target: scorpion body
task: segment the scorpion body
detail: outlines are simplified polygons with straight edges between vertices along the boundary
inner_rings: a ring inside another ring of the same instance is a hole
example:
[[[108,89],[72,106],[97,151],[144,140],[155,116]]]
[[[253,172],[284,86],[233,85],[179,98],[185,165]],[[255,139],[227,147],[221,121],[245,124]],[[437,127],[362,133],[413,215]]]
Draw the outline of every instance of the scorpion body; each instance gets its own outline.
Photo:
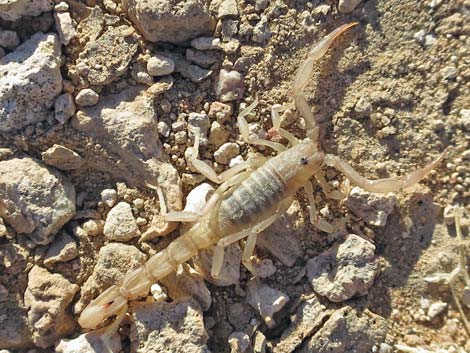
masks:
[[[220,185],[199,215],[186,212],[173,212],[166,215],[167,221],[184,221],[193,223],[192,227],[173,242],[165,249],[151,257],[146,264],[126,274],[122,282],[110,287],[88,305],[81,313],[79,323],[82,327],[92,329],[97,328],[110,317],[116,316],[116,320],[107,328],[106,332],[114,332],[127,311],[128,302],[147,295],[152,284],[162,279],[203,249],[215,246],[211,275],[217,278],[221,271],[225,247],[242,239],[247,238],[241,261],[255,277],[257,273],[250,260],[255,246],[257,234],[267,228],[288,209],[298,191],[303,188],[309,201],[310,220],[319,229],[328,232],[333,231],[333,226],[318,217],[315,208],[311,178],[315,176],[329,198],[342,198],[339,192],[331,191],[320,171],[323,164],[341,171],[353,183],[371,192],[387,192],[409,187],[423,178],[442,160],[444,153],[433,162],[401,179],[391,178],[376,180],[370,180],[361,176],[350,166],[336,156],[325,154],[317,149],[318,128],[302,91],[307,83],[313,69],[313,62],[324,54],[335,38],[356,24],[352,23],[340,27],[328,35],[311,50],[308,57],[300,67],[293,84],[293,105],[306,122],[307,138],[301,142],[287,131],[281,128],[279,113],[284,107],[277,105],[272,108],[273,129],[289,141],[291,147],[287,148],[278,143],[249,136],[247,123],[244,116],[256,107],[256,100],[238,116],[238,126],[243,139],[247,142],[271,147],[278,152],[277,156],[269,158],[260,157],[249,159],[218,175],[206,164],[198,158],[199,138],[196,133],[191,159],[191,164],[210,180]]]

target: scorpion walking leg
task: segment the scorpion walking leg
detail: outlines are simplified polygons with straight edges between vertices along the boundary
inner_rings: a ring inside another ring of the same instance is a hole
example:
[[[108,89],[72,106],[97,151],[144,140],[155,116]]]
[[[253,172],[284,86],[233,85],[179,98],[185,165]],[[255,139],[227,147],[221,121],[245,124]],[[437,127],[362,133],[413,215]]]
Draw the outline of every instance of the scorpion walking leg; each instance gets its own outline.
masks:
[[[331,224],[324,220],[319,218],[317,214],[314,196],[313,189],[311,182],[307,182],[304,187],[304,190],[308,199],[310,208],[309,209],[310,222],[318,229],[327,233],[333,233],[335,229]]]
[[[446,151],[444,151],[437,159],[426,166],[407,175],[403,179],[389,178],[374,180],[370,180],[362,176],[349,165],[338,157],[333,155],[326,155],[324,160],[326,164],[340,171],[354,184],[369,192],[383,193],[396,191],[402,189],[410,187],[422,179],[434,169],[441,162],[445,155]]]

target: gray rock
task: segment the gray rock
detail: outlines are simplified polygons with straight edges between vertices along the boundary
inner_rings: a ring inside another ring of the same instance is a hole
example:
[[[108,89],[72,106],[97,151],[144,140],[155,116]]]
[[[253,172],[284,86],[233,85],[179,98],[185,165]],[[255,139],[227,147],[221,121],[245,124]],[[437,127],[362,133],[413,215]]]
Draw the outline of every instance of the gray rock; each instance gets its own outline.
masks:
[[[341,13],[349,13],[353,11],[359,4],[362,0],[339,0],[338,7],[338,11]]]
[[[217,56],[210,52],[205,52],[196,50],[189,48],[186,51],[186,58],[187,60],[205,68],[208,68],[218,60]]]
[[[208,37],[200,37],[198,38],[192,39],[190,43],[193,48],[197,50],[223,50],[223,46],[222,46],[220,38]]]
[[[59,343],[55,348],[55,353],[94,353],[103,352],[116,353],[122,350],[120,335],[118,333],[114,333],[108,336],[110,334],[104,334],[104,330],[94,330],[89,332],[82,334],[75,338],[70,340],[68,339],[61,339]],[[110,348],[111,352],[108,352]]]
[[[61,43],[64,45],[68,45],[73,38],[77,35],[75,24],[69,12],[54,12],[54,19]]]
[[[188,119],[188,126],[189,136],[194,143],[194,134],[198,134],[200,138],[200,145],[208,145],[208,140],[207,136],[210,126],[210,120],[208,116],[204,113],[200,113],[190,112]]]
[[[240,154],[240,148],[238,144],[231,142],[227,142],[220,146],[214,153],[214,158],[217,163],[221,164],[225,164],[225,165],[229,163],[231,159]]]
[[[358,187],[354,187],[349,194],[344,204],[356,215],[369,224],[375,226],[384,227],[386,223],[388,216],[392,213],[393,209],[397,202],[397,198],[395,194],[391,193],[386,194],[370,193]]]
[[[34,266],[28,275],[28,286],[25,292],[24,297],[25,306],[29,308],[28,319],[33,331],[32,337],[34,344],[42,348],[52,346],[60,338],[73,332],[75,324],[67,308],[72,301],[75,294],[79,289],[78,285],[71,283],[60,274],[52,274],[40,267]]]
[[[126,25],[122,25],[118,27],[109,27],[98,39],[88,41],[83,51],[80,53],[76,63],[76,69],[82,80],[92,85],[105,85],[115,80],[126,72],[129,64],[133,56],[137,51],[138,41],[137,35],[132,27]]]
[[[212,74],[212,70],[206,70],[196,65],[192,65],[191,63],[184,59],[180,59],[176,62],[175,71],[179,73],[184,77],[191,80],[193,82],[198,83],[208,78]]]
[[[387,324],[385,319],[366,310],[362,313],[350,307],[345,307],[335,312],[318,332],[310,338],[309,342],[302,347],[298,352],[303,353],[315,352],[318,353],[339,353],[362,352],[373,352],[373,347],[377,346],[385,340],[387,329]]]
[[[131,207],[128,203],[124,202],[120,202],[115,206],[111,209],[107,216],[106,221],[104,227],[104,233],[105,237],[111,241],[127,241],[141,234],[137,224],[136,220],[133,215]]]
[[[219,74],[219,77],[216,83],[215,92],[222,102],[226,102],[241,99],[245,90],[245,88],[242,75],[236,71],[229,71],[222,69]]]
[[[253,41],[260,44],[264,43],[270,39],[272,34],[270,30],[268,25],[268,21],[266,16],[262,16],[261,19],[256,25],[253,29],[253,33],[252,37]]]
[[[20,41],[18,35],[15,31],[9,30],[0,30],[0,46],[11,50],[15,49],[20,43]]]
[[[215,22],[210,14],[208,0],[191,0],[187,1],[175,0],[162,0],[158,1],[148,0],[123,0],[122,3],[131,20],[147,40],[153,42],[160,42],[181,43],[205,34],[211,34],[215,26]]]
[[[70,170],[79,169],[83,166],[85,162],[77,153],[66,147],[60,145],[54,144],[53,146],[41,154],[44,162],[49,165],[62,170]]]
[[[116,155],[121,159],[118,164],[97,163],[95,167],[112,173],[127,181],[131,185],[146,187],[145,182],[151,185],[158,185],[162,187],[166,204],[169,210],[182,210],[182,198],[181,181],[178,173],[169,160],[169,158],[159,140],[155,114],[153,96],[144,92],[143,86],[136,86],[124,91],[119,94],[102,97],[100,103],[93,107],[86,108],[77,113],[73,121],[75,127],[91,136],[106,149],[109,154]],[[168,232],[172,231],[177,226],[175,225],[164,230]]]
[[[224,0],[220,3],[218,11],[218,18],[231,17],[237,17],[239,13],[238,10],[237,0]]]
[[[112,189],[105,189],[101,192],[100,197],[101,195],[101,199],[108,207],[112,208],[115,204],[118,196],[116,190]]]
[[[295,314],[291,318],[292,323],[283,333],[278,344],[273,348],[273,353],[294,352],[303,342],[304,338],[309,337],[321,327],[325,319],[331,312],[325,308],[325,306],[321,304],[316,296],[315,296],[302,302],[297,309]]]
[[[0,59],[0,131],[7,132],[25,127],[30,124],[45,120],[52,114],[51,108],[62,89],[62,78],[60,70],[60,44],[56,34],[45,34],[38,32],[22,44],[13,52]]]
[[[88,89],[84,89],[80,90],[75,98],[75,101],[78,105],[86,107],[89,106],[93,106],[97,104],[99,99],[99,94],[94,91],[94,90],[87,88]]]
[[[69,93],[64,93],[56,98],[54,108],[55,106],[55,119],[62,124],[66,123],[69,119],[69,118],[73,116],[75,112],[75,105],[74,101],[72,97]]]
[[[43,163],[31,158],[23,158],[15,158],[0,162],[0,217],[18,233],[27,234],[36,244],[48,244],[61,227],[75,215],[75,193],[74,186],[57,171],[46,167]]]
[[[54,240],[50,245],[46,252],[44,259],[44,265],[49,268],[52,265],[58,262],[64,262],[72,260],[78,256],[78,250],[77,245],[71,236],[65,232],[61,232]]]
[[[147,69],[148,73],[152,76],[163,76],[171,74],[175,69],[175,63],[173,59],[160,55],[156,54],[149,59],[147,63]]]
[[[355,112],[356,112],[362,116],[367,116],[371,114],[373,110],[373,106],[369,100],[366,96],[361,96],[357,102],[355,106]]]
[[[146,256],[139,250],[136,247],[119,243],[109,243],[101,248],[98,254],[98,258],[92,274],[86,281],[81,288],[81,296],[79,300],[76,304],[74,310],[77,313],[83,310],[84,306],[86,305],[100,293],[106,289],[122,280],[127,272],[135,269],[142,265],[146,262]]]
[[[44,12],[51,11],[54,5],[54,2],[49,0],[9,0],[5,1],[0,1],[0,18],[1,18],[7,21],[15,21],[19,19],[24,16],[37,16]]]
[[[242,251],[239,245],[237,243],[229,245],[225,249],[224,256],[224,260],[221,271],[218,278],[216,279],[211,276],[211,271],[214,253],[212,249],[206,250],[202,250],[195,259],[195,263],[199,271],[203,273],[206,279],[210,282],[218,286],[228,286],[234,284],[239,284],[240,274],[240,266],[242,255]]]
[[[315,292],[326,297],[333,302],[341,302],[351,298],[357,295],[366,295],[380,269],[374,254],[376,246],[354,234],[349,234],[343,242],[335,245],[315,258],[309,260],[306,265],[307,271],[307,276]]]
[[[280,311],[289,300],[289,297],[285,294],[264,284],[261,284],[259,280],[253,278],[247,285],[247,303],[251,305],[256,310],[257,310],[267,325],[271,328],[275,326],[276,324],[273,317],[276,312]]]
[[[133,303],[131,306],[132,315],[134,319],[130,329],[131,353],[149,353],[153,352],[166,353],[210,353],[206,345],[208,339],[208,335],[204,327],[202,312],[196,303],[191,300],[184,300],[175,304],[156,302],[158,303]]]

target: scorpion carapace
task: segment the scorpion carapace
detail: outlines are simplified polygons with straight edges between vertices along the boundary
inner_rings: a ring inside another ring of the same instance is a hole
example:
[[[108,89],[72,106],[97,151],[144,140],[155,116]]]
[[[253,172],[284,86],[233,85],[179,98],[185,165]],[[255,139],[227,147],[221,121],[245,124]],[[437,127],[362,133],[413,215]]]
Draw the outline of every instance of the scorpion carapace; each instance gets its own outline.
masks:
[[[176,269],[178,265],[187,261],[202,249],[215,246],[211,275],[217,278],[221,271],[225,247],[246,237],[242,259],[243,263],[255,277],[257,273],[250,261],[255,246],[257,234],[268,227],[287,210],[299,189],[304,189],[310,205],[309,211],[311,223],[324,232],[334,232],[333,226],[318,217],[315,207],[312,184],[310,180],[313,176],[321,185],[327,197],[339,199],[345,197],[337,190],[331,190],[321,172],[321,165],[331,166],[343,173],[352,183],[372,192],[390,192],[411,186],[427,175],[443,158],[444,152],[433,162],[401,179],[389,178],[372,181],[360,176],[353,168],[336,156],[325,154],[317,149],[318,128],[303,92],[312,72],[314,61],[322,57],[336,37],[356,24],[352,23],[343,25],[328,35],[310,51],[308,57],[302,64],[293,83],[293,106],[305,120],[307,131],[307,138],[301,141],[289,132],[282,128],[279,113],[288,107],[277,105],[272,107],[273,130],[289,141],[289,149],[280,143],[251,137],[245,116],[253,110],[257,104],[256,100],[239,115],[237,121],[241,136],[248,143],[268,146],[278,152],[277,156],[269,158],[259,157],[252,158],[237,165],[219,175],[205,163],[198,159],[199,145],[199,138],[196,134],[190,163],[203,175],[220,186],[211,197],[200,214],[194,214],[186,212],[175,212],[166,214],[166,220],[192,222],[192,227],[163,250],[150,258],[145,265],[126,274],[122,282],[109,288],[89,304],[81,313],[79,322],[82,327],[92,329],[97,328],[110,317],[116,316],[116,320],[106,329],[108,333],[115,331],[127,311],[129,301],[148,295],[150,286]]]

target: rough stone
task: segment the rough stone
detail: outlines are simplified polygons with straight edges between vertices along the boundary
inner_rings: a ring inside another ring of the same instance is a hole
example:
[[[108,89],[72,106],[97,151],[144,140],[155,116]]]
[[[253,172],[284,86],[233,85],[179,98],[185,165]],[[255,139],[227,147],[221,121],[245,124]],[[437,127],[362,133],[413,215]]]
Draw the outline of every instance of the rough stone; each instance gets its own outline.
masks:
[[[242,332],[234,332],[229,336],[228,341],[231,348],[231,353],[245,353],[250,345],[250,338],[246,333]]]
[[[135,86],[124,91],[119,94],[102,97],[100,103],[93,107],[85,108],[77,113],[73,121],[75,127],[91,136],[106,149],[109,154],[119,156],[119,163],[107,164],[103,163],[95,164],[96,168],[113,174],[124,180],[131,186],[140,186],[146,188],[145,183],[161,187],[164,193],[165,201],[169,211],[179,211],[182,207],[182,197],[181,181],[178,173],[170,161],[159,139],[155,114],[153,96],[145,93],[142,86]],[[155,232],[155,236],[168,234],[176,227],[177,223],[166,224],[161,231]]]
[[[357,102],[355,106],[355,112],[362,116],[367,116],[371,114],[373,110],[373,106],[369,100],[366,96],[361,96]]]
[[[189,48],[186,51],[186,60],[187,60],[196,64],[204,68],[208,68],[213,64],[218,61],[218,60],[217,56],[212,53],[199,51]]]
[[[264,43],[270,39],[272,34],[270,30],[268,25],[268,21],[266,16],[262,16],[261,19],[256,25],[253,29],[253,33],[252,37],[253,41],[260,44]]]
[[[60,262],[64,262],[72,260],[78,256],[78,250],[77,245],[71,236],[65,232],[61,232],[54,240],[50,245],[46,252],[44,259],[44,266],[49,267],[55,263]]]
[[[257,310],[267,325],[271,328],[275,326],[276,324],[273,317],[276,312],[280,311],[289,300],[289,297],[285,294],[277,290],[259,282],[259,280],[253,279],[247,285],[247,303]]]
[[[95,40],[90,40],[86,45],[83,51],[80,53],[76,63],[76,70],[82,79],[92,85],[105,85],[115,80],[126,72],[129,64],[133,56],[137,51],[138,41],[137,35],[132,27],[126,25],[122,25],[118,27],[109,27],[100,37]]]
[[[30,124],[45,120],[52,114],[51,108],[62,89],[62,78],[60,70],[60,45],[56,34],[45,34],[38,32],[22,44],[14,51],[0,59],[0,131],[7,132],[25,127]]]
[[[218,18],[233,17],[237,17],[238,15],[238,8],[237,1],[235,0],[223,0],[220,5],[218,9]]]
[[[81,288],[81,296],[74,309],[76,313],[81,312],[86,305],[100,293],[106,289],[122,280],[127,272],[135,269],[142,265],[146,262],[146,256],[134,246],[118,243],[109,243],[101,248],[98,254],[98,258],[92,274],[86,281]]]
[[[189,1],[173,0],[163,0],[159,1],[147,0],[123,0],[123,7],[127,12],[131,20],[147,40],[153,42],[168,42],[178,44],[192,39],[205,34],[210,34],[215,27],[215,23],[209,12],[208,0],[193,0]]]
[[[54,144],[54,145],[41,154],[43,161],[47,164],[62,170],[69,170],[80,169],[84,165],[85,161],[75,152],[68,148],[58,144]]]
[[[360,312],[350,307],[345,307],[336,311],[321,328],[316,334],[311,337],[307,343],[299,350],[299,353],[307,353],[311,352],[322,353],[338,353],[361,352],[374,352],[373,347],[378,345],[384,341],[387,330],[387,325],[385,319],[367,310]]]
[[[15,21],[25,16],[37,16],[44,12],[51,11],[54,5],[54,1],[48,0],[9,0],[5,1],[0,1],[0,18],[7,21]]]
[[[28,275],[28,286],[25,292],[24,298],[25,304],[29,309],[28,318],[33,331],[32,339],[35,344],[43,349],[56,343],[59,338],[71,333],[74,328],[74,322],[71,316],[66,309],[73,299],[74,295],[79,289],[78,285],[71,283],[59,274],[52,274],[40,267],[34,266]]]
[[[75,215],[75,193],[74,186],[57,171],[47,167],[41,162],[31,158],[25,157],[23,158],[15,158],[0,162],[0,217],[18,233],[27,234],[36,244],[48,244],[60,228]]]
[[[69,119],[69,118],[73,116],[75,112],[75,104],[71,94],[67,93],[63,93],[65,94],[60,95],[56,98],[54,108],[55,106],[55,113],[54,118],[62,124],[66,123]]]
[[[227,142],[220,146],[214,153],[214,158],[216,162],[221,164],[225,164],[225,165],[229,163],[231,159],[238,155],[240,152],[240,148],[238,144],[231,142]]]
[[[120,202],[111,209],[107,216],[106,221],[104,227],[104,234],[106,238],[112,241],[127,241],[141,234],[135,219],[132,213],[131,207],[128,203],[124,202]]]
[[[395,194],[391,193],[385,194],[370,193],[358,187],[354,187],[349,194],[344,204],[356,215],[369,224],[375,226],[384,227],[389,216],[397,202],[397,198]]]
[[[105,189],[101,192],[100,197],[101,195],[101,199],[108,207],[112,208],[116,203],[118,196],[116,190],[112,189]]]
[[[9,30],[0,30],[0,46],[8,49],[11,50],[15,49],[20,43],[20,40],[17,33],[15,31]]]
[[[167,353],[210,353],[206,345],[208,339],[208,335],[204,327],[203,316],[198,305],[191,300],[183,300],[178,303],[132,303],[131,310],[134,321],[131,325],[130,331],[131,347],[131,353],[148,353],[152,352]]]
[[[83,89],[79,91],[75,99],[76,104],[86,107],[89,106],[93,106],[97,104],[99,100],[99,94],[94,91],[94,90],[87,88],[88,89]]]
[[[459,124],[467,131],[470,131],[470,109],[462,109],[459,114],[460,116]]]
[[[326,297],[333,302],[341,302],[351,298],[357,295],[359,296],[367,294],[379,270],[378,264],[374,255],[375,247],[372,243],[363,239],[356,235],[350,233],[343,242],[335,245],[318,256],[308,261],[306,265],[307,271],[307,276],[315,292]]]
[[[217,121],[213,121],[211,125],[209,137],[209,143],[216,146],[219,146],[225,143],[228,139],[230,135],[230,131],[227,129]]]
[[[107,337],[106,338],[106,342],[104,342],[104,330],[94,330],[83,334],[73,339],[61,339],[59,343],[55,348],[55,353],[94,353],[103,352],[116,353],[122,350],[120,335],[118,333],[114,333]]]
[[[163,76],[171,74],[175,69],[175,63],[173,59],[158,54],[152,56],[147,63],[147,69],[148,73],[152,76]]]
[[[208,140],[207,136],[210,125],[210,120],[208,116],[204,112],[204,114],[193,112],[189,114],[188,122],[188,126],[189,136],[194,143],[194,134],[198,134],[200,138],[200,145],[204,146],[208,144]]]
[[[231,105],[219,102],[215,101],[217,102],[213,102],[210,106],[209,112],[208,114],[210,118],[216,118],[219,123],[222,124],[228,121],[229,121],[230,117],[232,113],[232,109]]]
[[[195,39],[191,40],[191,46],[197,50],[223,50],[223,46],[221,44],[220,38],[206,37],[200,37]]]
[[[68,45],[73,38],[77,35],[75,24],[69,12],[54,12],[54,19],[61,43],[64,45]]]
[[[206,70],[196,65],[193,65],[188,61],[184,59],[180,59],[176,61],[175,72],[180,73],[183,77],[191,80],[192,82],[199,83],[208,78],[212,74],[212,70]]]
[[[228,71],[224,69],[221,69],[219,75],[215,88],[215,92],[222,102],[227,102],[237,100],[242,98],[245,88],[242,75],[236,71]]]
[[[273,353],[294,352],[302,343],[305,337],[309,337],[321,327],[325,318],[331,313],[319,301],[317,297],[314,297],[307,299],[300,304],[297,309],[295,314],[291,318],[292,323],[283,333],[278,344],[273,348]]]
[[[338,7],[338,11],[341,13],[349,13],[353,11],[359,4],[362,0],[339,0]]]

